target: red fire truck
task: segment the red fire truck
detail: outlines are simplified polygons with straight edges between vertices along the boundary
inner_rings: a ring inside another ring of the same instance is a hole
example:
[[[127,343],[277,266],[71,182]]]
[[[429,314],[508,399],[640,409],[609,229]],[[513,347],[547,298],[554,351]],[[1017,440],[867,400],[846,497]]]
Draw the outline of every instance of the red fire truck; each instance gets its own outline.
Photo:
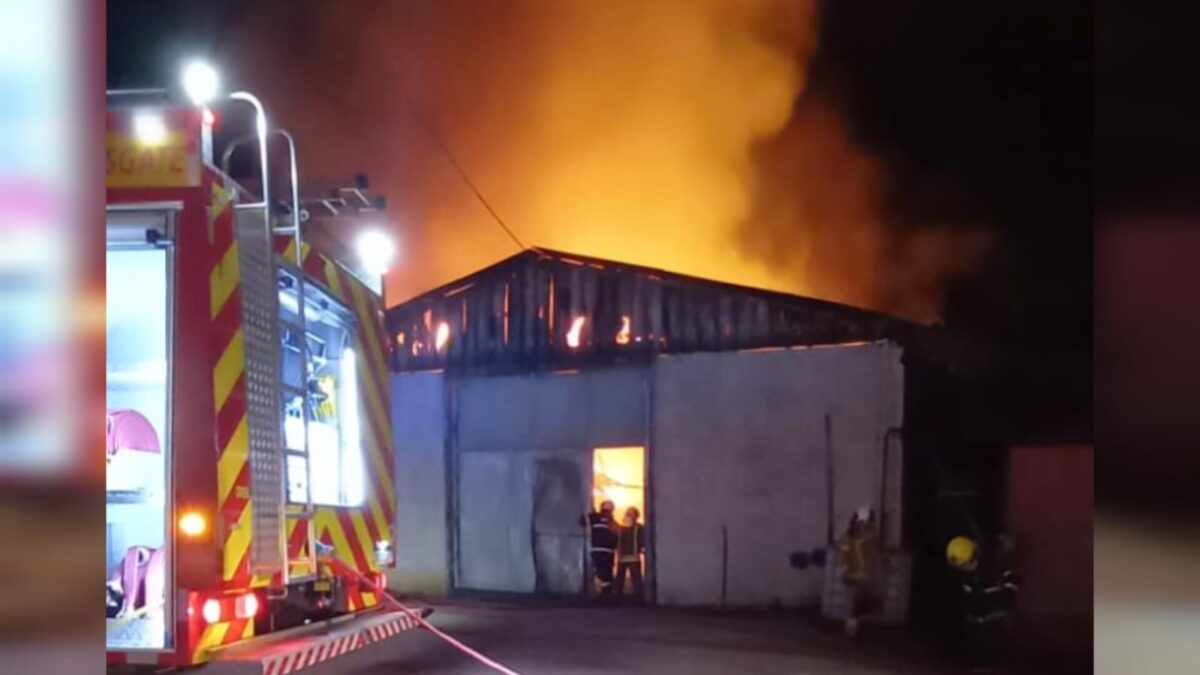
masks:
[[[273,193],[268,148],[292,144],[290,135],[269,128],[261,108],[228,101],[219,113],[251,112],[250,142],[229,141],[221,168],[213,164],[214,110],[110,93],[107,117],[107,173],[106,630],[108,664],[192,665],[238,653],[238,645],[273,643],[263,672],[288,672],[415,626],[411,616],[380,610],[385,570],[394,565],[395,491],[387,383],[387,352],[378,277],[365,273],[355,260],[322,250],[303,236],[305,211],[297,195],[294,145],[290,151],[291,194],[280,200]],[[255,164],[258,176],[235,182],[227,168],[235,149]],[[312,627],[337,622],[338,630]],[[271,638],[307,635],[302,641]]]

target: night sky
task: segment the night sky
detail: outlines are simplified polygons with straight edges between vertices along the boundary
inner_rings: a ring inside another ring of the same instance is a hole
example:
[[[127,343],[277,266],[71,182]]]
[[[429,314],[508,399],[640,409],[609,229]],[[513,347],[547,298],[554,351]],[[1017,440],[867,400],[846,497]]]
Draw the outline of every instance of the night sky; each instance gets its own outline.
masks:
[[[984,229],[995,238],[985,257],[947,280],[940,314],[949,331],[989,346],[993,357],[980,379],[1012,424],[1011,439],[1090,435],[1092,348],[1092,27],[1090,2],[963,2],[955,0],[837,0],[821,4],[818,44],[809,64],[806,97],[818,97],[832,105],[845,121],[851,142],[880,161],[885,169],[883,220],[887,232],[900,236],[928,225]],[[235,69],[221,57],[236,51],[247,32],[228,28],[242,23],[244,2],[109,1],[108,6],[108,87],[173,85],[180,60],[190,55],[211,55],[224,73]],[[305,33],[335,60],[345,57],[346,46]],[[314,3],[298,2],[296,12],[313,11]]]

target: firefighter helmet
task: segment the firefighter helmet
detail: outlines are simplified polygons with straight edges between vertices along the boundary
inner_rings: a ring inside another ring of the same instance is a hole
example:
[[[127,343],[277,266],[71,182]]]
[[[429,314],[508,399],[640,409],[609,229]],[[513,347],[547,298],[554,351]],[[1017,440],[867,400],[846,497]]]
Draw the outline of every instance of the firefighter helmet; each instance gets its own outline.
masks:
[[[974,567],[976,563],[976,544],[971,538],[963,536],[957,536],[950,540],[946,548],[946,554],[947,562],[952,566],[961,569],[970,569]]]

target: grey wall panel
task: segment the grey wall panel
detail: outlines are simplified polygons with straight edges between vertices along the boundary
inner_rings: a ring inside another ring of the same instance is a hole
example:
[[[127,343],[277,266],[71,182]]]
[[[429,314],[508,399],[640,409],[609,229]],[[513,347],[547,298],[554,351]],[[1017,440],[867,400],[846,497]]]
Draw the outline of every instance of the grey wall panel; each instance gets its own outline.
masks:
[[[533,376],[509,376],[466,378],[461,380],[458,446],[462,452],[497,451],[586,451],[593,447],[608,445],[636,445],[644,442],[645,416],[644,369],[621,369],[611,370],[555,373]]]
[[[463,454],[460,459],[459,502],[459,551],[458,584],[460,588],[529,593],[535,591],[536,579],[533,557],[532,502],[535,474],[534,463],[530,456],[518,453],[476,452]]]
[[[636,445],[645,445],[646,425],[646,380],[649,374],[648,369],[594,370],[583,379],[587,386],[587,442],[592,447]]]
[[[458,433],[458,450],[463,453],[483,451],[507,450],[530,447],[530,436],[533,419],[533,409],[530,403],[533,378],[517,376],[489,378],[468,378],[459,380],[458,392],[459,408]]]
[[[526,403],[530,406],[531,423],[529,449],[580,448],[586,444],[587,421],[591,413],[588,399],[587,380],[592,376],[581,373],[568,373],[528,378],[531,396]]]
[[[543,591],[561,592],[582,587],[582,542],[567,531],[574,527],[582,534],[583,526],[573,525],[589,506],[591,449],[602,446],[641,445],[645,437],[645,370],[628,370],[552,373],[542,375],[462,378],[458,383],[459,538],[458,585],[465,588],[533,593],[536,587],[535,546],[543,563]],[[579,467],[581,495],[577,501],[558,500],[559,514],[541,513],[538,519],[545,531],[536,537],[532,525],[537,463],[564,457]],[[563,569],[572,559],[578,570]]]
[[[392,424],[394,431],[397,505],[396,568],[389,572],[389,585],[405,592],[440,594],[449,589],[447,540],[444,439],[445,429],[443,376],[435,373],[392,374],[391,381]]]
[[[901,425],[903,406],[903,371],[900,348],[887,342],[865,345],[661,357],[655,366],[654,447],[650,450],[654,482],[658,600],[662,604],[756,606],[778,603],[790,607],[817,603],[822,582],[820,570],[796,570],[789,565],[789,553],[824,546],[826,534],[825,414],[830,415],[834,456],[835,535],[843,530],[854,510],[862,504],[878,508],[883,443],[889,429]],[[889,466],[889,522],[899,523],[899,444],[894,445]]]

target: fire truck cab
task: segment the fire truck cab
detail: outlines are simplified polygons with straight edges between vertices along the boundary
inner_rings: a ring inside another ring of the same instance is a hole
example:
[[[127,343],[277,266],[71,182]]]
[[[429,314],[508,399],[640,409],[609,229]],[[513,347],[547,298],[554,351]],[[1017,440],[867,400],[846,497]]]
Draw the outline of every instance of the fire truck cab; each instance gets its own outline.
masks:
[[[381,279],[336,250],[322,250],[302,235],[306,213],[297,195],[294,145],[291,149],[290,198],[275,198],[267,143],[293,142],[286,133],[269,129],[259,106],[248,142],[229,142],[220,168],[213,163],[215,111],[110,95],[107,115],[106,332],[106,644],[109,663],[184,666],[205,662],[226,647],[328,618],[378,608],[386,569],[394,565],[395,499]],[[258,149],[258,178],[235,181],[227,167],[234,150],[252,158]],[[241,108],[228,102],[231,117]]]

